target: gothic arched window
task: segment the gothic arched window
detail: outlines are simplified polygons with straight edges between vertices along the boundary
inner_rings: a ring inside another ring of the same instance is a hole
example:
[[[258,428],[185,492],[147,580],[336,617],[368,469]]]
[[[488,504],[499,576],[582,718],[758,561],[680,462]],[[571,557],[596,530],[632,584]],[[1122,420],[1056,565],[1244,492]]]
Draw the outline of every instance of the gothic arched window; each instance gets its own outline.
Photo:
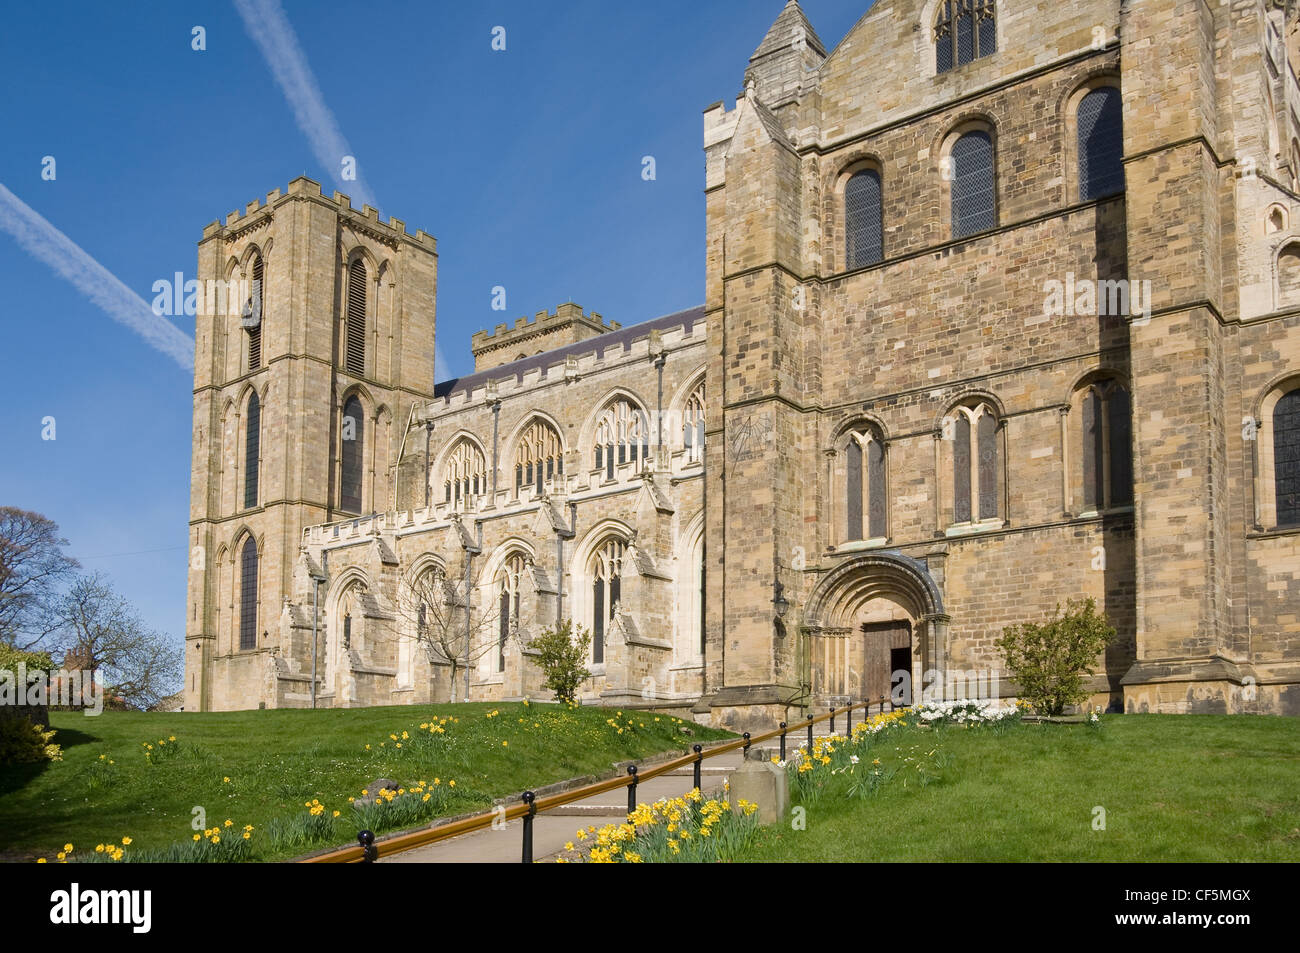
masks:
[[[485,458],[478,445],[463,436],[454,447],[444,464],[444,478],[445,502],[459,505],[463,502],[469,504],[474,498],[487,491],[487,478]]]
[[[683,441],[687,462],[699,462],[703,460],[705,440],[705,383],[703,379],[692,391],[686,400],[683,416]]]
[[[849,541],[884,538],[888,535],[884,443],[874,428],[867,427],[849,432],[842,443],[845,459],[845,539]]]
[[[498,573],[497,581],[500,588],[498,599],[498,647],[496,669],[499,673],[505,671],[505,650],[509,636],[520,628],[521,621],[521,598],[523,578],[527,563],[527,558],[523,553],[515,552],[508,557]]]
[[[258,504],[259,492],[260,426],[260,402],[256,391],[250,391],[245,417],[244,502],[245,509],[255,508]]]
[[[259,560],[256,541],[250,535],[246,540],[240,552],[240,593],[239,646],[240,650],[251,650],[257,648],[257,620]]]
[[[704,535],[702,529],[688,544],[679,584],[679,635],[675,655],[679,663],[698,659],[704,654],[704,595],[705,573],[704,554],[705,550]]]
[[[1293,242],[1283,248],[1277,258],[1278,290],[1278,307],[1292,307],[1300,303],[1300,243]]]
[[[641,461],[643,467],[649,458],[648,422],[643,411],[626,399],[620,398],[609,406],[600,417],[595,430],[594,449],[595,469],[605,471],[605,478],[611,481],[614,477],[615,460],[620,465]]]
[[[359,399],[355,394],[348,398],[344,405],[340,429],[341,437],[341,455],[340,510],[358,514],[362,512],[363,502],[364,422],[363,408]]]
[[[264,308],[264,264],[261,254],[255,254],[252,263],[250,297],[250,320],[257,321],[248,328],[248,366],[250,371],[260,369],[261,363],[262,323],[265,317]]]
[[[615,605],[621,600],[621,572],[625,549],[624,541],[612,537],[603,543],[592,555],[589,570],[592,581],[592,664],[602,664],[605,659],[605,643],[608,625],[613,619]]]
[[[358,257],[352,261],[348,269],[347,307],[346,312],[346,348],[345,359],[347,372],[363,377],[365,371],[366,320],[367,308],[367,284],[368,276],[366,264]]]
[[[998,496],[998,458],[997,437],[998,421],[992,408],[986,403],[955,407],[944,428],[951,427],[953,470],[953,523],[966,523],[995,518],[999,515]]]
[[[941,73],[996,51],[995,0],[941,0],[934,30],[936,62],[936,72]]]
[[[849,269],[862,267],[880,262],[883,258],[882,189],[880,174],[871,168],[855,172],[848,180],[844,189],[846,265]]]
[[[1272,411],[1274,484],[1276,504],[1276,526],[1281,527],[1300,526],[1300,389],[1294,389],[1280,397]]]
[[[1116,87],[1104,86],[1089,91],[1079,102],[1076,115],[1077,129],[1079,196],[1080,201],[1095,199],[1124,191],[1122,114],[1121,95]]]
[[[535,494],[540,496],[546,483],[563,475],[563,457],[561,440],[555,429],[544,421],[538,420],[530,424],[521,437],[516,448],[516,476],[515,489],[517,494],[525,487],[531,487]]]
[[[1115,381],[1104,381],[1090,385],[1084,393],[1082,403],[1082,427],[1083,499],[1085,509],[1099,511],[1133,503],[1130,436],[1130,409],[1128,392]]]
[[[960,238],[993,228],[996,222],[993,139],[987,131],[976,129],[963,134],[953,143],[949,157],[951,176],[951,210],[952,238]]]

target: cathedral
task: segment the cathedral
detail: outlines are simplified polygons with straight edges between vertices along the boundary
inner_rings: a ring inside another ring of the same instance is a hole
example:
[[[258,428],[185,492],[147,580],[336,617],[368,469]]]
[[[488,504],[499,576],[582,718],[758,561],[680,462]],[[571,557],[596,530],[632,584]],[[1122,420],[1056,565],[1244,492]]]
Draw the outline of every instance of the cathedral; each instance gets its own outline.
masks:
[[[583,703],[654,709],[733,728],[769,726],[808,707],[929,692],[1015,696],[995,643],[1007,625],[1044,619],[1065,600],[1092,596],[1119,633],[1095,667],[1089,704],[1131,712],[1300,713],[1300,224],[1300,47],[1284,8],[1268,0],[1198,3],[1181,0],[880,0],[829,50],[797,1],[789,0],[748,60],[736,99],[703,109],[706,298],[698,308],[624,325],[571,302],[474,334],[472,374],[435,381],[436,240],[301,177],[205,228],[197,249],[200,281],[250,283],[244,306],[197,319],[185,689],[186,710],[358,706],[549,697],[530,639],[566,619],[591,634]]]

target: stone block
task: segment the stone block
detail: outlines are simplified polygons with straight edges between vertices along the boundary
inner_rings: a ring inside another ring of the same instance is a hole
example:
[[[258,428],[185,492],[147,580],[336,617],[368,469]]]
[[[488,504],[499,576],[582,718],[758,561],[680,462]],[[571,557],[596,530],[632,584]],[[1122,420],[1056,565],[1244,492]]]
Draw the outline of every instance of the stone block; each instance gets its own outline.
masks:
[[[739,801],[744,800],[758,805],[757,816],[761,824],[766,825],[777,823],[783,820],[789,811],[790,800],[788,776],[784,769],[769,761],[746,760],[738,770],[730,776],[728,798],[733,810],[738,810]]]

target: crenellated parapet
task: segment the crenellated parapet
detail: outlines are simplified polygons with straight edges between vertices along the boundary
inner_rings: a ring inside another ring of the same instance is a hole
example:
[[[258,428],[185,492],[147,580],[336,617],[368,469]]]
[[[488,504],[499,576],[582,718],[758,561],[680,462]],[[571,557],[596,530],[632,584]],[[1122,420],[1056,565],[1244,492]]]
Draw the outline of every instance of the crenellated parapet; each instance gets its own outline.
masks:
[[[403,243],[418,245],[430,252],[436,252],[436,238],[420,229],[413,235],[406,230],[405,222],[390,216],[385,223],[381,220],[377,209],[367,205],[358,210],[352,204],[350,197],[336,190],[330,197],[325,195],[320,184],[305,176],[300,176],[289,182],[286,190],[274,189],[268,193],[265,200],[255,198],[246,205],[243,211],[236,209],[226,215],[224,221],[215,220],[204,227],[202,242],[218,236],[230,242],[236,240],[246,232],[265,224],[273,217],[275,208],[287,201],[298,199],[308,199],[331,207],[339,216],[341,222],[393,247]]]
[[[525,357],[588,339],[621,328],[620,323],[612,321],[605,323],[601,315],[595,312],[585,313],[580,305],[570,302],[559,305],[555,312],[539,311],[532,320],[520,316],[512,327],[505,323],[498,324],[492,332],[480,331],[472,336],[472,349],[475,359],[475,371],[483,371]]]

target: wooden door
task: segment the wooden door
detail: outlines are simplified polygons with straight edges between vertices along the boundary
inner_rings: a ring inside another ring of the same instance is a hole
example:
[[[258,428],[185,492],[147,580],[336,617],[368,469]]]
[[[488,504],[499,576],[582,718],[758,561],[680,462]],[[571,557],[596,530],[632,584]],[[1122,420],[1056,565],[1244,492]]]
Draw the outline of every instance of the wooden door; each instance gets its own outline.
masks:
[[[860,674],[860,681],[857,687],[858,698],[874,700],[891,697],[894,672],[906,671],[909,682],[908,695],[910,694],[911,650],[911,626],[909,620],[896,620],[879,623],[863,623],[860,628],[859,651],[860,664],[855,666]]]

